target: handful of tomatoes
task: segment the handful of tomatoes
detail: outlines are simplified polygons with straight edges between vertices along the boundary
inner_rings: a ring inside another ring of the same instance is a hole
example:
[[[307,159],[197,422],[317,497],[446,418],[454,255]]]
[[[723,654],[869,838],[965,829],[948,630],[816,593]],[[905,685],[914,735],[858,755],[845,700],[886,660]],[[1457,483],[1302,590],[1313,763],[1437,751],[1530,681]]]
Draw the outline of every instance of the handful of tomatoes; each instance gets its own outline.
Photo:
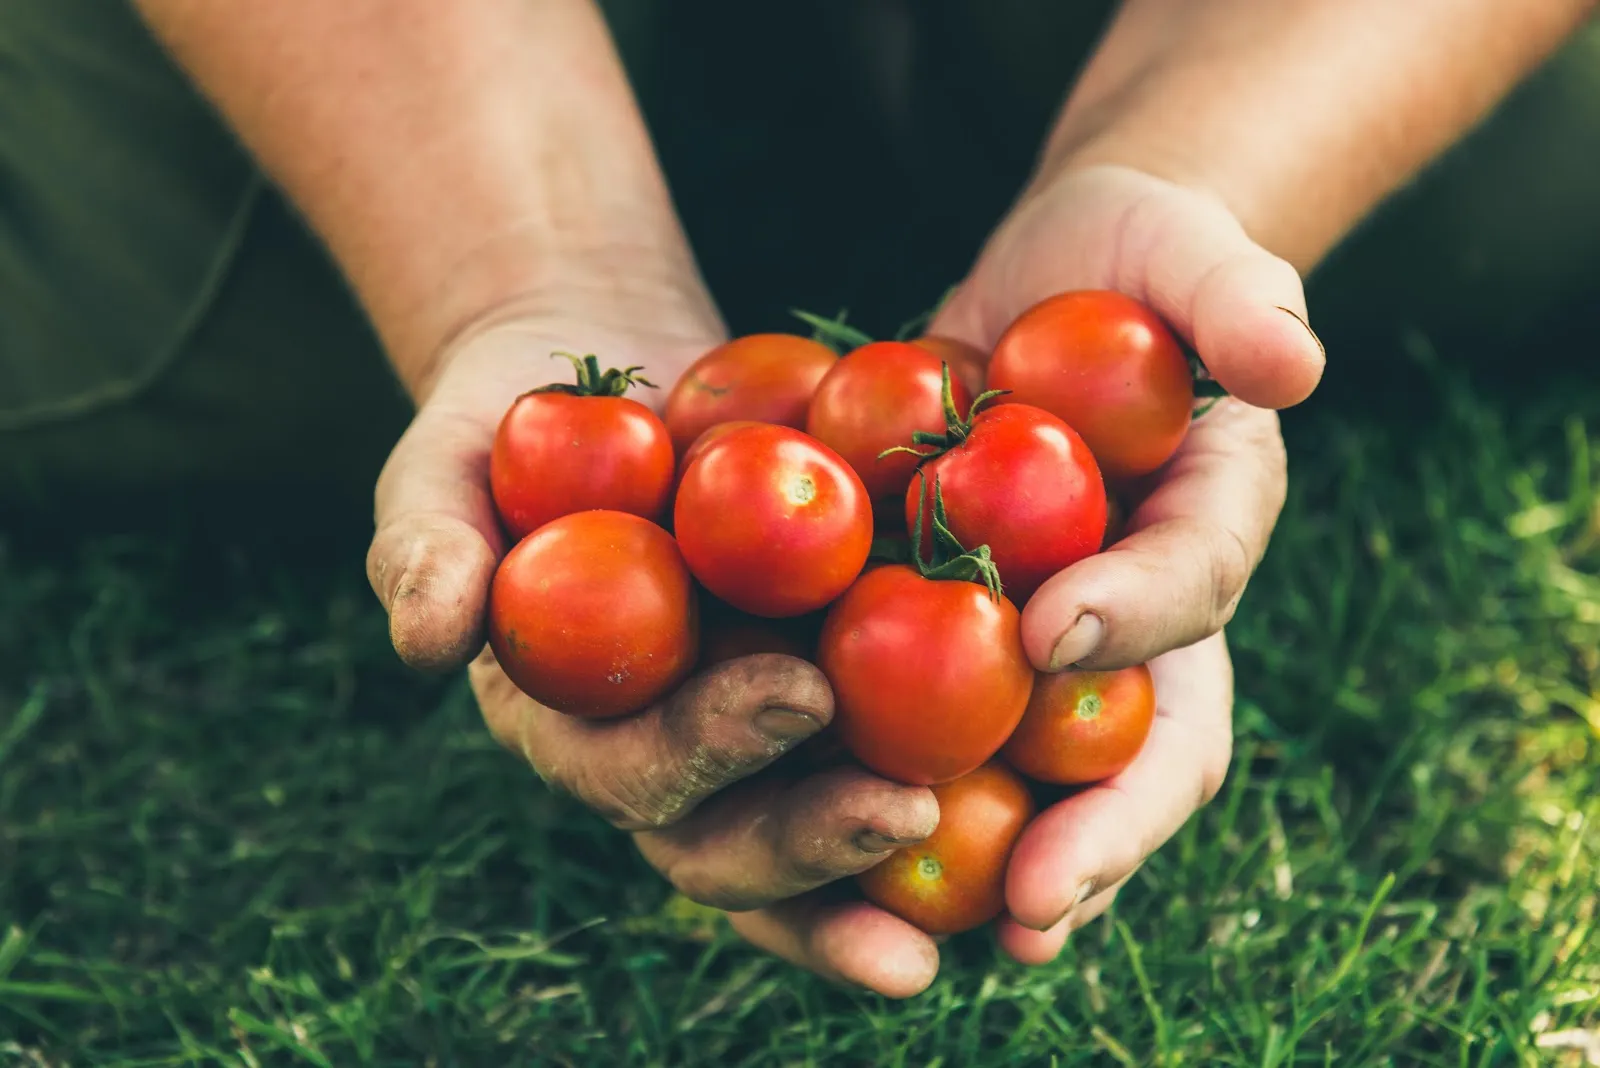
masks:
[[[935,834],[857,877],[865,897],[934,935],[971,929],[1001,914],[1006,860],[1035,807],[1024,779],[1073,787],[1113,777],[1136,758],[1153,724],[1155,701],[1149,670],[1035,672],[1022,646],[1019,609],[1050,576],[1103,548],[1116,504],[1105,483],[1153,472],[1179,448],[1194,409],[1195,379],[1182,347],[1153,311],[1118,293],[1083,290],[1047,298],[1014,321],[989,356],[948,338],[867,342],[841,356],[820,341],[789,334],[753,334],[718,346],[695,363],[667,395],[663,418],[627,395],[642,368],[602,370],[596,357],[573,358],[577,380],[521,395],[505,415],[491,449],[490,488],[503,525],[518,540],[495,572],[489,602],[489,640],[502,669],[529,697],[576,717],[614,717],[639,711],[677,687],[695,668],[752,653],[783,653],[816,661],[835,691],[836,715],[827,735],[843,755],[892,780],[932,787],[942,812]]]

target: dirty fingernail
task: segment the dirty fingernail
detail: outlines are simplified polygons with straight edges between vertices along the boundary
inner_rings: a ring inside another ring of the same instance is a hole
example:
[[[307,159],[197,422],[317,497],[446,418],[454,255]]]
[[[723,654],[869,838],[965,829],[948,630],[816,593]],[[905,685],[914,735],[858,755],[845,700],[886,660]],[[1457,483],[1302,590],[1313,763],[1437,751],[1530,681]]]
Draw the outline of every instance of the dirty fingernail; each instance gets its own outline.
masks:
[[[1096,614],[1085,612],[1078,619],[1057,642],[1052,651],[1048,670],[1054,672],[1063,671],[1089,656],[1098,646],[1103,639],[1105,630],[1103,622]]]
[[[868,830],[857,833],[853,840],[854,845],[862,852],[872,854],[885,854],[915,843],[922,839],[916,838],[898,838],[886,835],[876,831]]]
[[[813,715],[782,707],[775,706],[762,709],[754,716],[753,723],[756,730],[768,738],[787,745],[814,735],[823,727],[821,721]]]
[[[1072,901],[1056,920],[1042,930],[1048,930],[1068,919],[1076,908],[1093,895],[1096,887],[1096,880],[1092,878],[1083,882],[1078,888]]]
[[[1281,306],[1276,306],[1280,310],[1294,318],[1310,335],[1318,347],[1325,359],[1326,349],[1320,338],[1305,318],[1291,309]]]

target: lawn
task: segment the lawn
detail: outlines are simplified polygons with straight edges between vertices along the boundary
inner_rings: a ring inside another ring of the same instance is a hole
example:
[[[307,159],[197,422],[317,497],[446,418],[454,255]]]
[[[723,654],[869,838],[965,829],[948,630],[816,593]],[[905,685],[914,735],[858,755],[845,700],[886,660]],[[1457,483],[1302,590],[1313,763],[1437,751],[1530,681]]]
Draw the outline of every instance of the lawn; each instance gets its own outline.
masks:
[[[1420,340],[1411,346],[1433,398],[1418,409],[1390,395],[1351,396],[1289,417],[1294,492],[1272,548],[1230,632],[1239,670],[1237,757],[1222,795],[1140,872],[1109,918],[1080,932],[1056,965],[1028,971],[1004,960],[982,933],[950,943],[942,976],[927,994],[899,1004],[830,987],[746,950],[706,916],[673,900],[620,836],[544,788],[487,738],[461,679],[420,680],[397,664],[361,570],[360,532],[306,549],[271,536],[208,538],[202,525],[175,522],[161,532],[45,544],[21,530],[0,543],[0,1065],[1089,1065],[1580,1065],[1579,1032],[1600,1033],[1600,941],[1595,938],[1600,818],[1600,384],[1554,382],[1518,394],[1438,368]]]

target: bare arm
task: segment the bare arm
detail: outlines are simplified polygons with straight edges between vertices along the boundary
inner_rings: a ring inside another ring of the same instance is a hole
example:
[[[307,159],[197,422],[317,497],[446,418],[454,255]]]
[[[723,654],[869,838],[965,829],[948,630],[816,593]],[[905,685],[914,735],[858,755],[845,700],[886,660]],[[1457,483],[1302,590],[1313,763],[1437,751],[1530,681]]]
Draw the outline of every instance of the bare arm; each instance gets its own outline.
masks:
[[[1374,205],[1460,136],[1571,34],[1596,7],[1595,0],[1279,0],[1127,0],[1068,102],[1047,150],[1046,172],[1055,164],[1121,163],[1220,195],[1257,241],[1304,270],[1311,266]]]
[[[207,0],[137,0],[143,16],[323,238],[371,315],[403,380],[418,396],[427,393],[439,349],[466,323],[499,306],[558,290],[600,293],[616,286],[678,286],[696,274],[640,117],[602,20],[590,0],[339,0],[276,0],[268,4],[218,4]]]

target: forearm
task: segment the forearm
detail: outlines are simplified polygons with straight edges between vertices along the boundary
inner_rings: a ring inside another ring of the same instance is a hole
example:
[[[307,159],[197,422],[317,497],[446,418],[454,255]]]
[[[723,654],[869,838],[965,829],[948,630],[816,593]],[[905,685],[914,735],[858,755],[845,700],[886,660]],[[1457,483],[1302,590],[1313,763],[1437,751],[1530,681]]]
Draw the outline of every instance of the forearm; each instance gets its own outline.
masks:
[[[551,291],[673,284],[695,272],[648,138],[606,30],[591,0],[339,0],[275,0],[267,4],[219,4],[209,0],[137,0],[144,17],[324,240],[370,314],[401,377],[414,392],[426,392],[434,356],[454,331],[495,307]]]
[[[1128,0],[1071,95],[1047,147],[1043,172],[1063,164],[1122,163],[1213,191],[1225,200],[1258,242],[1305,270],[1314,265],[1367,211],[1484,116],[1499,99],[1555,49],[1595,7],[1595,0],[1279,0]]]

